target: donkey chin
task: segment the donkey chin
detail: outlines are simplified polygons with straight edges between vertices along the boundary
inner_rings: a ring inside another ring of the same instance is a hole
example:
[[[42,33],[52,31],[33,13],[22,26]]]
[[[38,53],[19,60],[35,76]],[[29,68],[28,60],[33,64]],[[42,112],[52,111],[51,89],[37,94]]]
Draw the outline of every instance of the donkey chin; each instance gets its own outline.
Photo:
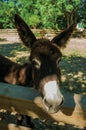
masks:
[[[63,95],[62,95],[59,87],[59,83],[55,80],[52,81],[42,82],[43,84],[42,83],[43,87],[42,85],[43,90],[42,88],[43,98],[43,103],[48,113],[54,113],[58,112],[61,107],[62,107],[64,100]]]

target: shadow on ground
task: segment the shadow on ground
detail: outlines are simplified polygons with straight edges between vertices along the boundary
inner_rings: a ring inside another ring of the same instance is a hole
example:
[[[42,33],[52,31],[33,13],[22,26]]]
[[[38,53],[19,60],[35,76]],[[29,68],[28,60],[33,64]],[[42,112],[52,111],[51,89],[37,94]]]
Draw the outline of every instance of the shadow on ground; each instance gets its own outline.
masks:
[[[73,55],[69,57],[65,56],[65,58],[64,56],[60,64],[62,72],[62,79],[63,83],[62,84],[63,88],[68,90],[72,92],[79,93],[84,92],[82,93],[86,93],[86,59],[85,57],[75,56]]]
[[[7,44],[0,44],[0,54],[5,56],[18,63],[22,63],[26,61],[27,61],[28,57],[27,57],[29,54],[30,51],[29,48],[24,47],[21,43],[17,43],[9,44],[11,43]],[[26,55],[27,53],[28,55]]]
[[[85,128],[83,129],[84,128],[79,128],[75,126],[62,123],[59,124],[56,122],[53,123],[52,121],[44,121],[37,118],[33,120],[32,119],[32,123],[33,123],[35,128],[31,129],[34,130],[85,130]],[[0,129],[7,130],[21,130],[19,129],[23,130],[27,130],[25,129],[30,130],[28,128],[25,119],[22,123],[22,125],[16,125],[17,123],[16,117],[12,115],[9,114],[11,113],[5,113],[4,116],[1,112],[0,114],[1,119],[2,117],[2,122],[0,122]],[[9,129],[8,127],[9,125]]]

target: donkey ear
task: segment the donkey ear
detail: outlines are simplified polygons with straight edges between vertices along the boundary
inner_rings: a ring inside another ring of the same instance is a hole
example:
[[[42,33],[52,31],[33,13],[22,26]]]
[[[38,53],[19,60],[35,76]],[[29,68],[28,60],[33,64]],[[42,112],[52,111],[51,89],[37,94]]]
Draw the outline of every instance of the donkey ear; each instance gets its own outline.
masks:
[[[51,42],[56,44],[60,47],[66,47],[67,42],[71,36],[71,35],[73,32],[76,26],[76,23],[74,23],[66,29],[58,35],[54,37],[51,41]]]
[[[36,41],[36,37],[35,36],[28,26],[24,21],[19,15],[15,14],[15,24],[19,35],[21,39],[22,40],[24,45],[28,47],[31,47],[34,42]]]

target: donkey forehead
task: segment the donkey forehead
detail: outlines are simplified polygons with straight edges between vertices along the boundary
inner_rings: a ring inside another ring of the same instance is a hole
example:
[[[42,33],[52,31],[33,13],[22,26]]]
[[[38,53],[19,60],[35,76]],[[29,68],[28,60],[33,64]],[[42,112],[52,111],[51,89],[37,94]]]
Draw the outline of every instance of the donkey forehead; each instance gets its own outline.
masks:
[[[40,39],[36,41],[33,45],[31,52],[32,57],[37,56],[42,56],[40,55],[44,56],[43,55],[51,57],[53,56],[57,58],[60,57],[62,57],[62,54],[59,48],[56,44],[52,44],[49,40],[45,39]]]

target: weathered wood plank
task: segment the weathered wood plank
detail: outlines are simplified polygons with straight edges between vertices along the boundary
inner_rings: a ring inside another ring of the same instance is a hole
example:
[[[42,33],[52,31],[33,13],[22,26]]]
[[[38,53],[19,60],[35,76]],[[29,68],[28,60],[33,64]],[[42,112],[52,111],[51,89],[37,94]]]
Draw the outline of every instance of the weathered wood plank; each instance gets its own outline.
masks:
[[[56,35],[57,34],[58,34],[64,30],[60,30],[46,29],[32,29],[32,31],[33,31],[36,36],[37,34],[38,39],[40,37],[50,37],[51,36],[52,37]],[[13,37],[13,35],[16,36],[17,39],[19,39],[18,32],[17,34],[17,29],[0,29],[0,36],[1,38],[3,34],[4,35],[6,39],[7,34]],[[78,31],[74,31],[72,35],[74,37],[82,37],[86,38],[86,32],[85,31],[81,31],[77,30]],[[6,37],[5,35],[6,33]],[[47,35],[46,36],[46,34],[47,34]]]
[[[27,99],[32,100],[33,100],[38,96],[40,96],[40,93],[36,90],[32,88],[20,86],[18,85],[14,85],[2,83],[0,83],[0,95],[2,95],[15,98],[21,98],[29,100]]]
[[[30,88],[27,88],[19,86],[15,86],[7,84],[0,83],[0,108],[3,109],[1,108],[8,110],[12,112],[12,111],[16,111],[20,113],[25,115],[32,116],[34,118],[40,118],[45,119],[54,120],[58,122],[59,121],[69,124],[73,124],[74,125],[86,127],[86,95],[68,94],[69,93],[64,94],[65,102],[63,108],[61,108],[61,110],[54,114],[49,114],[46,112],[42,102],[42,100],[38,91],[35,90]]]

